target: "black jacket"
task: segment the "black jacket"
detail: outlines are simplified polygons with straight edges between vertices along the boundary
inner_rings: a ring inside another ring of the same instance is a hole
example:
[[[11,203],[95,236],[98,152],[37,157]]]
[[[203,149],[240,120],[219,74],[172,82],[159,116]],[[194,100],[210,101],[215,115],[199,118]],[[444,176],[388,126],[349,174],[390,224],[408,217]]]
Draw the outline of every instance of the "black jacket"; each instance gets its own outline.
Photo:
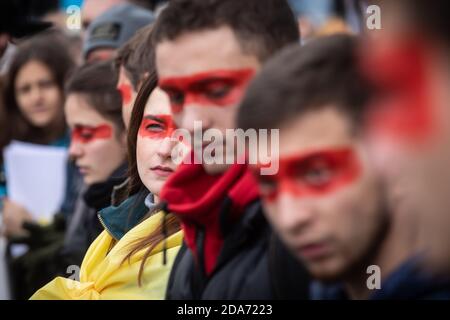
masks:
[[[260,202],[258,201],[250,205],[239,221],[229,230],[224,240],[224,244],[218,259],[217,266],[210,276],[206,277],[204,270],[197,265],[191,252],[184,243],[173,265],[169,281],[166,298],[178,300],[193,299],[207,300],[211,299],[234,300],[255,299],[259,300],[276,299],[308,299],[309,278],[303,266],[294,259],[274,236],[263,214]],[[197,247],[202,248],[202,232],[199,232],[197,238]],[[222,210],[227,210],[226,205]]]

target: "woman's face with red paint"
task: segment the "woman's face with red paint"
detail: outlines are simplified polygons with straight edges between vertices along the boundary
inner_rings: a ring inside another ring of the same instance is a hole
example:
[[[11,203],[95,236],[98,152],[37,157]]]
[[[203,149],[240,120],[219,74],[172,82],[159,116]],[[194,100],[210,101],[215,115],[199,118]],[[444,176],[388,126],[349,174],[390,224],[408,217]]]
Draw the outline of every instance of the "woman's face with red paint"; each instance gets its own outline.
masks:
[[[74,160],[80,172],[83,176],[85,184],[89,185],[106,181],[109,177],[125,160],[126,155],[125,134],[123,133],[118,137],[115,125],[109,120],[105,118],[86,102],[82,95],[76,94],[70,94],[66,100],[65,109],[67,121],[72,132],[69,153]]]
[[[118,78],[117,88],[121,94],[122,98],[122,115],[125,126],[128,130],[134,103],[137,95],[137,92],[133,88],[132,84],[130,80],[126,74],[125,69],[121,65],[119,73],[119,80]]]
[[[145,107],[144,114],[138,134],[137,141],[136,155],[138,172],[142,182],[151,193],[158,196],[163,185],[168,178],[175,170],[177,166],[172,160],[172,152],[177,143],[171,137],[173,132],[176,128],[173,122],[168,96],[161,90],[157,88],[151,94]]]
[[[280,129],[280,157],[278,174],[271,176],[259,176],[259,170],[255,171],[258,179],[265,210],[270,221],[284,241],[297,257],[303,260],[313,275],[320,279],[336,279],[365,256],[379,232],[383,217],[380,211],[380,196],[372,168],[357,138],[352,135],[349,123],[336,109],[325,108],[320,111],[311,112],[300,117]]]

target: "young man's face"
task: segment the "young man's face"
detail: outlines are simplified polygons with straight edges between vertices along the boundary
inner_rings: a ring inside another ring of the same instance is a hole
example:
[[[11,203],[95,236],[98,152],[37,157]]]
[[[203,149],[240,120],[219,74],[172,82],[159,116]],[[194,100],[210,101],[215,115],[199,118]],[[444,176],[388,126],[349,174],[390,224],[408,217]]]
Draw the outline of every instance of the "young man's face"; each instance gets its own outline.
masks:
[[[137,93],[134,89],[132,83],[127,75],[123,66],[121,66],[119,72],[119,76],[117,85],[117,89],[120,91],[122,98],[122,116],[125,126],[128,130],[134,103],[136,99]]]
[[[159,85],[169,96],[175,123],[179,128],[188,129],[193,142],[194,132],[202,130],[213,129],[218,130],[224,134],[226,129],[234,129],[237,107],[251,79],[260,68],[260,62],[256,56],[244,53],[233,32],[229,27],[224,26],[216,29],[196,32],[188,32],[172,41],[163,41],[156,46],[156,61],[158,73],[160,80]],[[224,164],[204,164],[205,170],[211,174],[223,172],[228,166]],[[216,142],[217,146],[222,147],[222,143]],[[194,121],[199,121],[194,128]],[[208,140],[202,145],[206,147]],[[234,154],[234,150],[226,151]]]
[[[278,174],[271,176],[260,176],[257,166],[253,167],[258,180],[265,210],[269,220],[282,239],[296,256],[303,261],[314,277],[323,280],[335,280],[359,265],[371,252],[372,247],[384,229],[386,218],[386,211],[382,210],[382,199],[378,181],[373,172],[372,166],[358,137],[353,134],[348,120],[333,108],[325,108],[320,111],[311,112],[294,119],[280,129],[280,158]]]

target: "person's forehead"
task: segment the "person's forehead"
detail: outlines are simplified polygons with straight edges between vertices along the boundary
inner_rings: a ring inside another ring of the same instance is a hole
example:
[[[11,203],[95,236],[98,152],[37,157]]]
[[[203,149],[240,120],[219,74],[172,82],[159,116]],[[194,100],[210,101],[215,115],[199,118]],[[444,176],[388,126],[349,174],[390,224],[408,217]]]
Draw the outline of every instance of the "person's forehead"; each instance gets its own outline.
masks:
[[[69,124],[78,124],[95,125],[99,123],[106,122],[106,120],[100,113],[87,103],[86,99],[83,95],[77,94],[69,94],[66,100],[65,107],[66,116]]]
[[[150,95],[149,99],[147,101],[144,111],[144,115],[151,114],[151,115],[166,114],[171,114],[170,104],[169,99],[166,93],[160,89],[159,88],[155,88]]]
[[[215,70],[239,69],[248,67],[255,68],[259,67],[259,62],[257,57],[253,55],[244,53],[232,30],[228,26],[223,26],[215,29],[187,32],[173,40],[165,40],[158,44],[156,48],[156,56],[158,72],[162,77],[183,76]]]
[[[280,128],[280,135],[279,152],[281,157],[302,152],[308,153],[312,150],[324,150],[354,145],[356,137],[351,134],[351,129],[349,121],[335,109],[331,108],[325,108],[317,111],[308,112],[295,118]]]
[[[121,83],[125,83],[130,84],[131,82],[130,78],[129,78],[123,65],[121,65],[120,64],[119,71],[118,83],[123,84]]]
[[[16,80],[17,81],[24,81],[31,79],[47,77],[51,77],[52,73],[48,66],[41,62],[42,61],[34,60],[30,60],[30,61],[23,65],[20,69],[17,75]]]

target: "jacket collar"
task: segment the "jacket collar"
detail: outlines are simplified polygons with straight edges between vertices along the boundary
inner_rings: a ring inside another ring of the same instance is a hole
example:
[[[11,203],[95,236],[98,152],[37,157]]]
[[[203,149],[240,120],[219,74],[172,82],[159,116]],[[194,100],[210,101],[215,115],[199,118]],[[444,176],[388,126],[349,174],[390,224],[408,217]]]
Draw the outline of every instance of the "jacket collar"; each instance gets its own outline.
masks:
[[[140,192],[125,200],[118,206],[111,206],[101,210],[98,215],[101,222],[110,235],[117,240],[120,240],[127,232],[140,223],[144,216],[149,212],[149,208],[146,206],[145,201],[149,194],[145,192]]]

